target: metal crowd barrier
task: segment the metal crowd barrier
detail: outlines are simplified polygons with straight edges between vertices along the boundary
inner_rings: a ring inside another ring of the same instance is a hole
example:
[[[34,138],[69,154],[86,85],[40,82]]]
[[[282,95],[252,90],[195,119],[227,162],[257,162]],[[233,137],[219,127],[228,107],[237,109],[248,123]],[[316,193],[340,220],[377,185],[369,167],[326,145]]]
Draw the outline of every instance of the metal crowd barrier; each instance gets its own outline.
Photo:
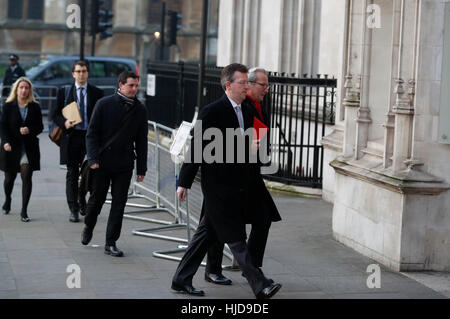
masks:
[[[198,180],[195,181],[184,202],[179,202],[176,193],[177,180],[181,164],[177,161],[173,161],[170,152],[170,145],[175,135],[175,130],[155,122],[149,121],[148,162],[148,172],[143,182],[138,183],[135,179],[135,171],[128,199],[140,198],[155,203],[151,206],[139,204],[128,201],[127,206],[141,208],[134,211],[125,211],[124,218],[164,225],[150,228],[134,229],[131,233],[136,235],[181,243],[176,248],[168,250],[160,250],[152,252],[154,257],[176,261],[180,261],[182,257],[172,256],[186,251],[187,244],[191,239],[191,234],[198,226],[200,218],[200,209],[203,198]],[[172,220],[160,220],[135,215],[152,212],[166,212],[171,216]],[[186,238],[160,234],[162,231],[186,230]],[[232,260],[234,264],[222,266],[229,269],[236,269],[232,254],[227,246],[225,246],[224,256]]]

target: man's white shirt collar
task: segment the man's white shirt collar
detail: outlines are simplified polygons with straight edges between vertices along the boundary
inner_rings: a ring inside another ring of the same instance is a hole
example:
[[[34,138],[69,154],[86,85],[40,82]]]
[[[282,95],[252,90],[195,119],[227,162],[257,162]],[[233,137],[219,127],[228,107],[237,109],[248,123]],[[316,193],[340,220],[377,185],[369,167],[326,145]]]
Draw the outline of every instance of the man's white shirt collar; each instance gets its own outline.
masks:
[[[229,97],[227,95],[227,97],[231,103],[233,107],[234,108],[239,107],[237,106],[241,107],[241,105],[236,103],[236,102]]]
[[[75,83],[76,88],[77,92],[81,86],[82,87],[86,90],[84,91],[87,91],[87,83],[84,85],[80,85],[77,83]]]

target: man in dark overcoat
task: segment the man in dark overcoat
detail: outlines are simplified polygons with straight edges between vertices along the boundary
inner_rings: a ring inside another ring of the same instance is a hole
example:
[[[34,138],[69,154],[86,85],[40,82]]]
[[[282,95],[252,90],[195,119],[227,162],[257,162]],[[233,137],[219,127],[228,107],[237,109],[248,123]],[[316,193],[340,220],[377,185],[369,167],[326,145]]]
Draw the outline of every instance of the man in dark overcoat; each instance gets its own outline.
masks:
[[[15,54],[10,54],[9,57],[10,66],[6,69],[5,74],[3,80],[3,85],[2,96],[6,98],[10,92],[10,88],[17,79],[23,76],[26,76],[24,69],[22,68],[18,62],[19,60],[19,56]],[[7,86],[9,87],[4,87]]]
[[[66,195],[67,201],[70,211],[70,222],[79,222],[79,212],[83,215],[86,207],[85,194],[79,192],[79,187],[78,183],[80,174],[80,167],[86,154],[86,146],[85,139],[88,126],[95,105],[98,100],[103,97],[103,91],[87,82],[89,75],[89,66],[87,62],[83,61],[76,61],[72,68],[72,75],[75,81],[67,92],[65,86],[58,90],[56,109],[54,113],[53,120],[63,131],[60,143],[60,164],[67,165],[66,182]],[[67,105],[76,100],[82,120],[82,123],[75,125],[62,115],[62,109]]]
[[[185,292],[193,295],[204,295],[203,291],[195,289],[192,285],[192,279],[205,256],[211,242],[219,241],[223,243],[227,243],[257,298],[270,298],[281,288],[280,284],[273,283],[268,279],[254,266],[248,253],[245,225],[248,197],[251,179],[248,158],[249,147],[238,147],[243,145],[239,139],[245,139],[244,131],[253,126],[253,112],[241,104],[245,98],[248,87],[247,66],[235,63],[227,66],[222,70],[221,82],[226,94],[218,100],[206,106],[200,111],[190,150],[180,171],[177,193],[179,200],[183,201],[186,196],[187,189],[191,187],[198,169],[201,168],[201,186],[204,197],[199,225],[172,279],[172,289]],[[218,143],[214,152],[211,153],[213,160],[206,154],[206,150],[210,148],[210,138],[205,136],[205,132],[212,132],[216,135],[213,143]],[[199,155],[196,145],[201,144]],[[244,154],[244,162],[238,159]],[[230,136],[230,131],[238,134]],[[230,143],[237,138],[237,143]]]
[[[128,191],[135,166],[136,166],[137,182],[142,182],[147,170],[148,124],[147,109],[136,97],[139,86],[139,76],[131,71],[124,71],[119,76],[119,88],[114,95],[105,97],[98,101],[91,119],[86,137],[88,163],[93,171],[92,191],[88,200],[81,241],[83,245],[87,245],[92,238],[94,228],[111,185],[111,206],[107,224],[104,253],[116,257],[122,257],[124,252],[117,248],[116,243],[120,236],[125,206],[128,198]]]
[[[258,163],[251,165],[250,184],[253,186],[249,188],[249,197],[246,222],[252,225],[250,234],[247,243],[250,256],[255,267],[262,267],[265,249],[270,227],[272,222],[280,221],[281,217],[273,200],[265,185],[264,181],[261,174],[261,165]],[[261,103],[269,90],[269,85],[267,73],[263,68],[253,68],[249,70],[249,87],[243,104],[253,111],[253,116],[255,117],[269,128],[270,124],[268,113]],[[212,244],[208,252],[207,264],[205,271],[205,279],[209,282],[220,284],[231,284],[232,281],[222,275],[222,268],[223,244],[219,242]],[[261,144],[261,146],[268,146],[268,133],[263,138],[266,142]],[[266,149],[261,151],[269,152]]]

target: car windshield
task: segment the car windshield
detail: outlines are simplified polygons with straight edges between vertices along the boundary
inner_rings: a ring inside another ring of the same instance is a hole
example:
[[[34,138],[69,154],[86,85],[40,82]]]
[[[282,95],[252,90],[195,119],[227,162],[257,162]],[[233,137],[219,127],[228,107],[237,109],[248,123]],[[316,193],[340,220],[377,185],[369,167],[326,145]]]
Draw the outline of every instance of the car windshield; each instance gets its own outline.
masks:
[[[35,75],[41,68],[51,62],[50,61],[49,59],[38,59],[40,60],[35,60],[32,65],[28,68],[25,70],[27,77],[31,77]]]

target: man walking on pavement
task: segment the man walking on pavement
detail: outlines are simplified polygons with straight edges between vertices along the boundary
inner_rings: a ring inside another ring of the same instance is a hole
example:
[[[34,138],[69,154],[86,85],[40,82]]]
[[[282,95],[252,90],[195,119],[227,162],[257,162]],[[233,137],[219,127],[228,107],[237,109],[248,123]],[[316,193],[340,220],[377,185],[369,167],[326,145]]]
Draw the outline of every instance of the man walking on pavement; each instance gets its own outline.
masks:
[[[225,91],[225,95],[218,100],[202,108],[197,122],[202,124],[202,129],[194,128],[194,137],[187,158],[180,171],[177,195],[179,200],[185,201],[187,190],[192,184],[199,168],[201,169],[201,184],[204,197],[199,225],[172,279],[172,289],[193,295],[204,296],[204,291],[195,289],[192,285],[192,279],[206,254],[211,242],[227,243],[251,287],[255,296],[259,299],[271,298],[280,289],[281,285],[270,281],[252,263],[246,242],[245,220],[247,212],[248,194],[250,186],[249,164],[237,162],[236,158],[243,154],[247,157],[249,149],[245,147],[241,148],[235,145],[230,149],[228,147],[231,139],[245,139],[244,130],[253,126],[253,112],[241,103],[245,100],[248,84],[247,67],[241,64],[234,63],[223,68],[221,76],[221,84]],[[210,161],[203,158],[197,162],[192,161],[196,148],[193,144],[200,143],[202,153],[211,141],[202,134],[210,129],[216,132],[220,131],[223,141],[214,154],[222,154],[222,160]],[[234,135],[228,136],[230,132],[242,132],[241,136]],[[230,163],[230,154],[232,159]]]
[[[6,69],[5,74],[3,80],[3,86],[2,95],[3,97],[7,97],[9,95],[10,91],[10,86],[12,86],[18,78],[23,77],[21,76],[26,76],[25,72],[18,62],[19,60],[19,56],[15,54],[10,54],[9,57],[10,66]],[[9,87],[4,87],[7,86]]]
[[[146,108],[136,97],[139,86],[139,76],[129,71],[124,71],[119,76],[119,88],[116,93],[98,101],[89,125],[86,137],[88,163],[93,171],[92,184],[92,190],[87,205],[85,220],[85,225],[81,238],[82,245],[87,245],[92,238],[94,228],[111,184],[112,203],[108,220],[106,234],[105,253],[117,257],[123,256],[123,252],[117,248],[116,243],[120,236],[124,211],[127,200],[129,188],[136,158],[137,181],[142,183],[147,169],[147,142],[148,129]]]
[[[250,202],[246,222],[252,225],[250,234],[247,243],[248,251],[254,266],[262,272],[261,268],[263,263],[264,254],[270,227],[272,222],[280,221],[281,217],[273,200],[264,183],[260,170],[260,164],[253,164],[251,167],[250,184],[248,201]],[[263,68],[253,68],[248,71],[249,87],[247,91],[246,98],[243,102],[252,111],[254,116],[269,128],[269,118],[267,113],[261,104],[265,96],[269,90],[269,85],[267,73]],[[207,262],[205,272],[205,281],[223,285],[231,284],[231,280],[222,275],[222,261],[224,244],[216,242],[211,244],[208,250]],[[263,142],[262,145],[268,145]],[[267,134],[264,138],[268,138]]]
[[[72,75],[75,81],[70,87],[63,87],[58,90],[56,109],[52,120],[63,130],[60,143],[60,164],[67,164],[66,183],[66,195],[67,201],[70,211],[70,222],[79,222],[79,213],[83,215],[86,208],[86,203],[84,194],[79,194],[79,187],[78,183],[80,174],[80,167],[86,154],[86,144],[85,139],[88,126],[95,105],[99,99],[103,97],[103,91],[87,82],[89,75],[89,65],[84,61],[76,61],[72,68]],[[80,124],[74,125],[62,115],[62,110],[65,106],[73,101],[77,102],[82,120]]]

